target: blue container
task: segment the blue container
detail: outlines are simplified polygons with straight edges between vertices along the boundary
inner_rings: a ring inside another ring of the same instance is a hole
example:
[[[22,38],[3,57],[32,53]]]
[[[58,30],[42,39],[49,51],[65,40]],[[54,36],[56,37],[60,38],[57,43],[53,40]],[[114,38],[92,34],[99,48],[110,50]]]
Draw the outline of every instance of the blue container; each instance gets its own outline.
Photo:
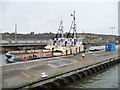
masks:
[[[112,44],[106,44],[105,46],[105,50],[108,51],[115,51],[116,50],[116,46],[113,42]]]

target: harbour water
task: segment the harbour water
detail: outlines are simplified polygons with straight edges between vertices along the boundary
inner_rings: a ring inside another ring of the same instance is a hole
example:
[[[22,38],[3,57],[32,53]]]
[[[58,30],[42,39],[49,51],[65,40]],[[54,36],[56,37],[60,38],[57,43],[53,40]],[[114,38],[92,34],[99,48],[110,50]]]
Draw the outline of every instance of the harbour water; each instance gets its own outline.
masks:
[[[87,77],[81,80],[75,81],[77,82],[72,83],[67,86],[64,87],[66,88],[118,88],[120,86],[120,82],[118,76],[119,78],[120,71],[119,73],[120,67],[120,63],[119,65],[113,66],[95,74]]]

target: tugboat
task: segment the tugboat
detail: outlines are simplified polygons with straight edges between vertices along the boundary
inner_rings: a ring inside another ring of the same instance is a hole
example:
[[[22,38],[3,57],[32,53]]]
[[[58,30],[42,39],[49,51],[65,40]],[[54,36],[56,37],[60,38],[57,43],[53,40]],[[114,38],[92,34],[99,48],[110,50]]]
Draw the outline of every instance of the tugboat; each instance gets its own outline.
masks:
[[[11,63],[25,61],[32,60],[39,59],[43,58],[52,57],[52,52],[47,51],[49,52],[44,52],[43,54],[42,50],[24,50],[22,51],[11,51],[6,53],[5,56],[7,57],[6,61],[7,59],[7,62]]]
[[[10,62],[17,62],[29,60],[39,59],[43,58],[47,58],[56,56],[69,55],[74,54],[74,55],[78,53],[84,52],[84,46],[82,40],[82,39],[77,37],[76,29],[75,16],[75,10],[72,15],[71,13],[71,15],[73,18],[72,25],[71,23],[70,29],[65,38],[63,32],[63,27],[62,22],[61,20],[58,30],[58,31],[55,37],[51,42],[50,44],[44,47],[44,50],[40,51],[42,50],[33,50],[17,51],[11,51],[5,54],[6,58],[7,56],[7,61]],[[71,32],[73,29],[73,33],[71,36]]]
[[[46,46],[45,49],[47,49],[51,51],[52,51],[54,56],[65,55],[74,54],[74,55],[81,52],[84,52],[84,46],[82,40],[83,39],[77,38],[76,28],[75,17],[75,10],[72,15],[71,13],[71,15],[73,18],[73,20],[71,24],[69,32],[68,32],[66,37],[67,38],[63,37],[63,31],[62,20],[59,27],[58,32],[56,35],[55,39],[53,40],[51,44]],[[73,34],[71,37],[71,33],[70,33],[73,29]]]

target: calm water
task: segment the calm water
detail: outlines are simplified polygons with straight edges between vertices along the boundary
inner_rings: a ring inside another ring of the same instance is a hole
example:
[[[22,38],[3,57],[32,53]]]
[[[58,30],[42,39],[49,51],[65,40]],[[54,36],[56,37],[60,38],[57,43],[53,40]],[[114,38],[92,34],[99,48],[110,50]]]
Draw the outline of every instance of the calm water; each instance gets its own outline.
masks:
[[[92,75],[85,78],[81,80],[79,80],[75,82],[70,84],[70,85],[64,87],[67,88],[65,87],[70,88],[118,88],[118,83],[120,87],[120,81],[118,81],[118,73],[120,69],[120,64],[118,65],[116,65],[109,68],[105,70],[95,74],[96,75]]]

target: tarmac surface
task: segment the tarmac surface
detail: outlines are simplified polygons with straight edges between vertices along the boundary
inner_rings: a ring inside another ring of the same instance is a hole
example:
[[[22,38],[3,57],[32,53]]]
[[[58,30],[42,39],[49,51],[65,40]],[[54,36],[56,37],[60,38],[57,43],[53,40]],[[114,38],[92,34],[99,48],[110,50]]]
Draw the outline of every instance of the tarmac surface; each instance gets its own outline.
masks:
[[[85,53],[85,57],[83,59],[82,54],[81,52],[81,54],[65,56],[56,57],[50,58],[48,60],[48,58],[40,60],[41,59],[32,61],[25,62],[15,63],[7,65],[0,67],[1,70],[2,68],[2,88],[12,88],[16,87],[20,85],[24,85],[24,84],[33,82],[34,81],[42,79],[40,74],[44,72],[49,76],[55,75],[55,74],[64,72],[72,70],[83,67],[93,64],[110,59],[111,58],[118,57],[118,51],[109,52],[103,51],[99,51],[101,52],[89,53]]]

